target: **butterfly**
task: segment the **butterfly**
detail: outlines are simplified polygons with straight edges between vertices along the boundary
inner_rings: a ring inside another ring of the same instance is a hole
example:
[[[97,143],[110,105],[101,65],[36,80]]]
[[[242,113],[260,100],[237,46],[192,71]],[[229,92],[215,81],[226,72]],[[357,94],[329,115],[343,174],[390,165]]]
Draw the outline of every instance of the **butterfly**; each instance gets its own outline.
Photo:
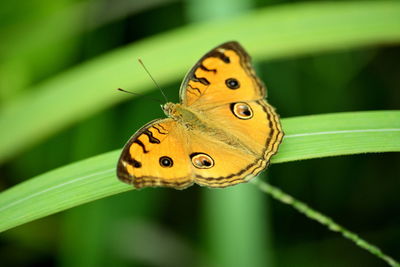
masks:
[[[276,153],[284,135],[279,118],[273,107],[265,101],[265,86],[256,75],[251,63],[251,58],[238,42],[232,41],[221,44],[203,56],[186,75],[180,89],[180,103],[167,103],[161,106],[168,118],[154,120],[145,125],[132,136],[123,149],[117,165],[117,175],[120,180],[137,188],[162,186],[183,189],[195,183],[202,186],[215,187],[225,187],[249,181],[267,167],[271,157]]]

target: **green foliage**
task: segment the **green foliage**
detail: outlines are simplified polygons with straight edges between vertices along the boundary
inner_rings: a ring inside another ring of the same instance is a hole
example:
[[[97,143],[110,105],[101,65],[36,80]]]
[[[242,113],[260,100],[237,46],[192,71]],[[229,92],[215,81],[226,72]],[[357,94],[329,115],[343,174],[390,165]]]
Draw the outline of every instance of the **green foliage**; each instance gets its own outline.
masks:
[[[259,10],[238,18],[216,22],[208,22],[191,25],[149,38],[92,60],[30,88],[21,96],[3,106],[0,111],[0,160],[5,160],[54,133],[96,112],[114,105],[127,97],[121,94],[116,94],[114,90],[120,87],[128,89],[135,88],[135,92],[140,93],[150,90],[153,86],[140,68],[134,65],[134,59],[141,57],[157,76],[158,81],[163,84],[175,81],[205,52],[204,47],[212,47],[227,40],[238,40],[249,50],[254,58],[258,61],[336,49],[363,46],[379,43],[388,43],[400,40],[400,21],[398,15],[400,11],[400,2],[373,2],[360,4],[353,2],[349,3],[304,4]],[[165,62],[175,62],[166,66]]]
[[[115,174],[115,166],[121,150],[117,150],[60,168],[56,170],[43,174],[18,185],[0,195],[0,217],[4,218],[0,223],[0,230],[2,231],[41,217],[72,207],[107,196],[127,191],[133,188],[118,181]],[[272,162],[276,163],[330,156],[374,152],[400,151],[400,111],[345,113],[340,114],[318,115],[285,119],[281,120],[286,134],[279,153],[274,157]]]
[[[310,218],[325,226],[332,231],[341,233],[344,237],[350,240],[360,247],[368,251],[372,254],[380,258],[384,261],[391,266],[395,267],[399,267],[400,265],[397,261],[383,253],[379,248],[369,243],[361,238],[356,234],[350,231],[337,223],[327,216],[311,208],[306,204],[283,192],[282,190],[262,181],[254,180],[254,183],[258,186],[260,190],[267,193],[277,200],[289,205],[301,213]]]
[[[3,233],[5,246],[0,248],[0,255],[5,265],[37,265],[52,258],[64,266],[113,266],[152,265],[189,266],[198,261],[201,265],[236,266],[244,264],[255,266],[307,266],[323,264],[327,266],[378,265],[376,259],[325,233],[308,227],[309,222],[276,204],[270,205],[260,191],[248,184],[217,190],[194,187],[180,192],[158,189],[150,189],[118,194],[133,189],[115,179],[115,165],[122,143],[141,125],[161,113],[157,107],[137,98],[124,105],[129,96],[114,91],[118,87],[153,96],[153,85],[135,60],[140,56],[169,95],[177,95],[178,82],[191,65],[205,52],[220,43],[230,40],[240,41],[257,63],[258,72],[267,85],[269,100],[281,115],[286,137],[267,174],[272,182],[327,213],[394,255],[398,237],[398,204],[394,198],[398,190],[393,177],[398,171],[398,153],[364,154],[372,152],[400,152],[400,117],[398,97],[398,53],[395,46],[400,40],[400,1],[303,3],[272,6],[276,1],[258,1],[260,8],[245,0],[230,1],[227,9],[225,0],[211,1],[114,1],[112,8],[100,1],[57,1],[37,0],[29,6],[8,2],[0,3],[0,32],[3,37],[0,46],[0,160],[3,164],[0,199],[0,231],[10,230]],[[329,112],[325,115],[294,116]],[[262,190],[280,192],[260,185]],[[45,216],[69,209],[55,216]]]

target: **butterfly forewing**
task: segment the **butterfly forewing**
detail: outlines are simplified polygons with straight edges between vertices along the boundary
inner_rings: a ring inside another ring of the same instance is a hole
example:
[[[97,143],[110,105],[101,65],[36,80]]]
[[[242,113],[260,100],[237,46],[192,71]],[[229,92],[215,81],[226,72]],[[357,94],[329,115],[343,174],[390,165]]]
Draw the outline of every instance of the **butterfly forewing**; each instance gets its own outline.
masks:
[[[191,167],[189,164],[188,153],[183,141],[185,137],[182,132],[182,128],[173,119],[164,119],[162,120],[156,120],[146,125],[136,133],[134,135],[125,146],[121,155],[117,168],[117,174],[119,179],[138,188],[149,186],[163,186],[181,189],[185,188],[193,183],[191,176]]]
[[[214,49],[201,58],[197,64],[191,69],[185,77],[181,87],[180,94],[181,100],[184,105],[191,106],[201,109],[206,109],[221,104],[244,100],[248,101],[253,100],[263,99],[265,95],[265,91],[263,83],[257,77],[251,65],[250,57],[240,45],[238,42],[228,42]]]

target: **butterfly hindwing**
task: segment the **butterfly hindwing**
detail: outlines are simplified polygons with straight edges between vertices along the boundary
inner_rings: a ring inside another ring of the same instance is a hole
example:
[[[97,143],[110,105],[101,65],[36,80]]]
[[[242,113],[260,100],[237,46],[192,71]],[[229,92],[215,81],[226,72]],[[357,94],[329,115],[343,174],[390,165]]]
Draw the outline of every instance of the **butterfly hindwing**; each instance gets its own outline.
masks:
[[[228,186],[246,181],[260,173],[267,165],[272,155],[276,153],[282,138],[283,134],[278,117],[273,108],[263,100],[233,103],[223,105],[207,110],[208,125],[210,127],[208,136],[194,131],[190,138],[192,151],[198,151],[207,155],[212,159],[213,164],[212,168],[204,169],[195,168],[194,175],[194,179],[197,184],[213,187],[223,187]],[[224,118],[222,121],[218,118]]]

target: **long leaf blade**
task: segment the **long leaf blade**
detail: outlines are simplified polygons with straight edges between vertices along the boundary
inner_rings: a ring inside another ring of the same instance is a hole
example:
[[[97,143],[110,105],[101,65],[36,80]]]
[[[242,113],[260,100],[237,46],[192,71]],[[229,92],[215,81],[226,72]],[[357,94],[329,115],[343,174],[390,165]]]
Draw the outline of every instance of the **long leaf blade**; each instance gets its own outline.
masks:
[[[107,153],[57,169],[33,178],[1,193],[0,198],[0,232],[16,226],[78,205],[104,197],[133,189],[129,186],[118,181],[115,174],[115,166],[120,150]],[[372,152],[400,151],[400,111],[373,111],[365,112],[343,113],[300,117],[284,119],[282,121],[287,136],[281,146],[279,153],[273,158],[272,162],[276,163],[321,157]]]

